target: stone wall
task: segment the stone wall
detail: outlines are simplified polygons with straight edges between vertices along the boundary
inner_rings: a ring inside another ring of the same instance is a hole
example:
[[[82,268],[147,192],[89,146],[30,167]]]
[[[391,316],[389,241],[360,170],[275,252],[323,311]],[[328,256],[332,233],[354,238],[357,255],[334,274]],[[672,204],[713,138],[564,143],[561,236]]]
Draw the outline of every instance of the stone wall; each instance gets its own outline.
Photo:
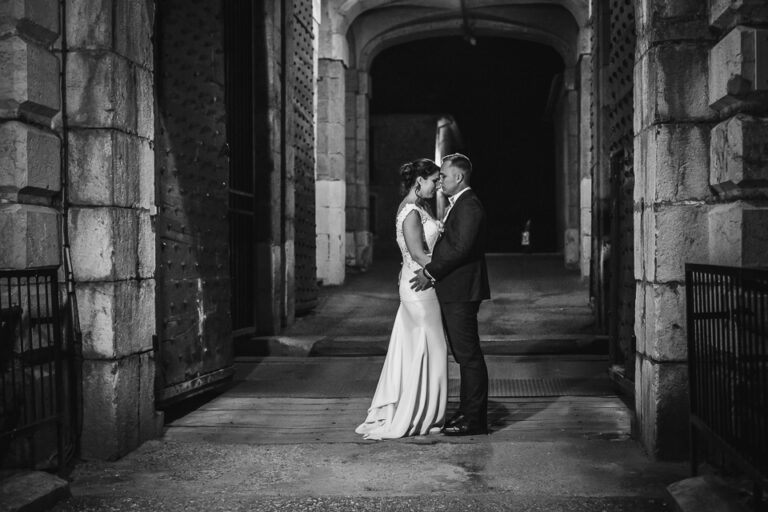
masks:
[[[347,266],[359,269],[365,269],[371,264],[373,255],[372,237],[369,225],[369,102],[370,85],[368,73],[354,69],[348,69],[346,76],[346,104],[345,108],[346,160],[346,235],[345,246]]]
[[[68,125],[68,222],[80,321],[83,333],[83,421],[83,457],[115,458],[138,446],[140,442],[157,434],[160,418],[154,408],[154,361],[151,338],[155,331],[154,300],[154,235],[151,216],[154,206],[152,141],[154,137],[152,47],[151,43],[153,4],[142,0],[120,2],[72,0],[66,2],[66,92]],[[51,201],[60,190],[61,93],[59,74],[61,66],[59,4],[56,0],[17,0],[3,3],[0,12],[3,39],[0,43],[0,61],[9,72],[0,89],[2,148],[0,154],[3,203],[0,207],[0,238],[11,241],[0,248],[0,268],[27,268],[61,264],[61,238],[58,214]]]
[[[0,241],[0,269],[20,269],[59,265],[61,261],[60,244],[59,213],[53,206],[53,199],[60,192],[61,182],[60,134],[56,131],[54,121],[60,110],[60,92],[59,81],[60,61],[54,46],[59,33],[58,1],[52,0],[46,1],[17,0],[0,3],[0,66],[3,70],[3,78],[0,82]]]
[[[69,0],[67,4],[66,28],[68,49],[66,75],[67,112],[70,128],[69,176],[71,208],[69,218],[74,273],[83,338],[83,368],[84,440],[82,457],[113,458],[123,455],[145,440],[158,434],[161,417],[156,414],[154,404],[155,363],[152,338],[155,332],[155,235],[151,216],[155,211],[153,142],[154,138],[153,48],[151,41],[154,11],[153,3],[142,0],[119,2],[83,0]]]
[[[640,436],[651,454],[665,458],[681,458],[687,454],[687,388],[684,263],[720,263],[750,266],[768,264],[768,251],[766,195],[763,185],[768,167],[765,136],[768,85],[765,81],[768,59],[759,57],[766,47],[766,29],[755,28],[768,22],[764,1],[737,2],[714,0],[709,2],[655,0],[636,5],[637,46],[635,72],[635,247],[636,309],[635,332],[637,339],[636,376],[636,407]]]
[[[0,123],[0,270],[15,270],[57,266],[61,263],[61,217],[58,205],[61,187],[61,134],[56,125],[60,109],[59,58],[54,45],[60,30],[57,2],[6,1],[0,3]],[[16,436],[12,439],[5,438],[0,447],[0,462],[3,468],[49,464],[48,458],[56,453],[55,425],[48,424],[37,428],[32,436]],[[15,289],[16,279],[0,282],[0,303],[4,309],[14,304],[20,307],[22,325],[27,325],[36,317],[41,317],[43,334],[30,329],[27,334],[20,332],[20,339],[14,343],[21,347],[44,345],[51,341],[44,319],[49,314],[34,305],[34,296],[41,300],[41,288],[32,287],[29,294]],[[40,390],[51,384],[49,372],[41,369],[26,373],[25,382],[19,382],[18,375],[13,386],[18,393],[23,387],[26,400],[17,398],[26,418],[31,411],[30,421],[53,406],[56,397]],[[4,375],[4,393],[3,428],[14,428],[13,404],[7,401],[11,395],[10,376]],[[13,340],[3,339],[3,354],[15,347],[7,344]],[[7,360],[3,358],[3,371],[7,370]],[[25,297],[32,297],[32,303],[28,303]],[[64,429],[74,426],[66,422]]]

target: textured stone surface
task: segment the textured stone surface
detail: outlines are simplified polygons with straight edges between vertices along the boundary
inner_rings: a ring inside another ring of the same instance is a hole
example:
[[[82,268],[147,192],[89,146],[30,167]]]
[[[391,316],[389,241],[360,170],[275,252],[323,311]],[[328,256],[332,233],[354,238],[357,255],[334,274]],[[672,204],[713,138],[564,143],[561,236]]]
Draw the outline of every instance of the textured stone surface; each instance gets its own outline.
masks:
[[[157,365],[154,352],[147,352],[140,354],[139,371],[139,408],[138,412],[139,430],[139,436],[140,442],[160,436],[163,430],[163,413],[155,410],[155,376]]]
[[[32,512],[48,510],[61,500],[68,498],[70,494],[69,482],[55,475],[41,471],[26,471],[13,474],[0,480],[0,509],[4,512]]]
[[[51,208],[39,206],[16,204],[0,204],[0,238],[3,242],[0,246],[0,268],[13,269],[20,269],[47,266],[54,266],[60,264],[59,225],[58,212]]]
[[[740,494],[736,488],[729,485],[719,477],[712,475],[705,475],[685,479],[669,485],[667,489],[676,507],[679,512],[747,512],[752,508],[743,503],[747,497]]]
[[[3,71],[4,80],[0,80],[0,117],[5,118],[22,117],[43,124],[49,124],[51,119],[60,108],[59,79],[59,61],[53,54],[41,46],[27,41],[18,36],[14,36],[0,40],[0,67]]]
[[[115,130],[96,129],[92,130],[74,130],[70,132],[70,198],[73,204],[149,208],[154,194],[145,184],[147,180],[142,178],[154,170],[151,149],[146,141]]]
[[[138,277],[144,279],[154,277],[156,268],[156,236],[155,227],[149,212],[143,211],[138,213]]]
[[[317,180],[316,185],[316,214],[317,244],[316,252],[317,258],[317,278],[327,285],[337,285],[343,283],[345,274],[346,236],[346,181]]]
[[[153,73],[142,68],[135,68],[136,78],[136,131],[138,135],[144,138],[154,140],[154,92],[155,94]]]
[[[147,68],[151,68],[153,64],[152,30],[154,13],[154,2],[148,2],[144,0],[122,0],[114,4],[114,51]]]
[[[88,282],[78,283],[76,288],[83,339],[83,355],[89,359],[110,359],[119,358],[152,348],[152,337],[155,332],[155,318],[154,307],[155,289],[153,280],[129,280],[113,282]]]
[[[68,58],[67,105],[70,124],[74,127],[105,128],[117,128],[127,132],[135,132],[137,123],[137,103],[136,80],[134,69],[127,60],[113,53],[107,52],[80,52],[72,51]]]
[[[5,0],[0,5],[0,38],[12,34],[18,34],[44,44],[50,44],[57,37],[59,30],[59,9],[57,0]]]
[[[635,315],[635,323],[636,349],[638,353],[644,354],[657,361],[684,361],[687,356],[686,323],[685,314],[685,286],[676,284],[659,284],[640,282],[636,288]]]
[[[83,423],[81,456],[85,459],[115,460],[138,446],[140,438],[139,423],[139,415],[140,355],[135,355],[118,360],[96,360],[86,359],[83,363]]]
[[[710,207],[701,203],[691,205],[676,205],[652,207],[646,205],[641,209],[635,211],[635,279],[658,283],[671,282],[682,282],[684,278],[684,263],[706,263],[708,259],[708,231],[707,214]]]
[[[112,49],[113,33],[113,6],[115,2],[111,0],[68,0],[67,5],[66,33],[69,48],[73,50],[80,49],[100,49],[105,50]]]
[[[104,281],[133,278],[137,276],[139,211],[110,207],[75,207],[70,210],[69,224],[74,272],[76,281]]]
[[[580,264],[580,253],[579,230],[574,228],[565,229],[564,236],[564,262],[567,268],[578,268]]]
[[[0,190],[15,195],[20,191],[29,192],[42,195],[50,195],[60,190],[60,142],[58,136],[27,124],[15,121],[0,124]]]
[[[634,120],[635,134],[652,124],[682,120],[708,120],[713,118],[715,114],[709,107],[707,96],[707,55],[708,44],[700,42],[683,42],[679,43],[669,43],[653,47],[638,59],[635,65],[634,92],[635,101]]]
[[[710,23],[722,29],[731,27],[743,22],[759,23],[768,21],[768,6],[764,0],[709,0],[710,12]]]
[[[635,382],[635,409],[640,438],[650,456],[656,458],[682,460],[688,455],[688,378],[687,365],[678,363],[659,363],[648,359],[639,354],[636,359]]]
[[[730,197],[739,197],[768,194],[768,118],[757,118],[743,114],[738,114],[714,127],[711,134],[709,179],[712,186],[722,195]]]
[[[345,82],[346,71],[343,62],[323,59],[319,63],[319,72],[317,88],[317,179],[346,179],[346,128],[345,107],[346,103]]]
[[[710,197],[708,174],[709,162],[709,125],[681,123],[657,125],[644,130],[637,136],[634,157],[634,168],[645,170],[635,176],[634,198],[636,202],[643,198],[648,203],[702,199]]]
[[[768,207],[762,206],[756,206],[749,203],[739,201],[734,203],[716,206],[709,213],[709,245],[710,263],[715,264],[733,266],[768,266]]]
[[[738,104],[747,99],[755,92],[768,92],[768,29],[760,29],[742,26],[738,26],[725,36],[711,49],[709,59],[709,102],[713,108],[720,109]]]

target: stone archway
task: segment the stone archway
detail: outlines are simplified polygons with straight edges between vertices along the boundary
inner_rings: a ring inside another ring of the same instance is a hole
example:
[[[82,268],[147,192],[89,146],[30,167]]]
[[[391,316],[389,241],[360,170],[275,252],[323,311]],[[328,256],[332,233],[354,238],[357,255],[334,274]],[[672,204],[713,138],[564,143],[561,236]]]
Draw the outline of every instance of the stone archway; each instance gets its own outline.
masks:
[[[377,54],[389,47],[413,40],[448,35],[500,36],[538,42],[552,47],[563,57],[566,67],[560,89],[553,100],[558,118],[557,153],[560,182],[562,242],[561,247],[567,265],[581,268],[583,276],[589,273],[590,222],[582,221],[591,215],[591,156],[589,144],[589,102],[580,97],[580,90],[587,91],[590,80],[588,9],[585,1],[543,1],[529,6],[513,2],[478,2],[463,13],[459,2],[449,4],[432,1],[395,2],[384,0],[356,1],[324,0],[322,7],[318,83],[318,146],[317,191],[318,279],[325,284],[340,284],[344,281],[345,265],[366,266],[370,261],[372,250],[368,218],[369,128],[370,64]]]

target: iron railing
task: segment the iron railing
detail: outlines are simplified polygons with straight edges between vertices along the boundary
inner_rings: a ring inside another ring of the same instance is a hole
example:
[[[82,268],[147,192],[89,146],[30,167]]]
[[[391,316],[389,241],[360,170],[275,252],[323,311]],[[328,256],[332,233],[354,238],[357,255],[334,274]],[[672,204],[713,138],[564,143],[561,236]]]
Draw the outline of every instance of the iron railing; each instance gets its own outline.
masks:
[[[768,335],[768,270],[687,264],[686,269],[686,296],[690,401],[691,465],[692,473],[696,474],[702,447],[712,447],[713,451],[740,469],[755,482],[755,504],[760,503],[762,494],[768,487]]]
[[[62,364],[62,331],[57,268],[10,271],[0,271],[0,464],[5,458],[13,440],[40,432],[46,427],[55,428],[56,461],[59,471],[64,467],[64,378]],[[33,452],[38,443],[30,443],[32,453],[28,454],[34,464],[39,455]]]

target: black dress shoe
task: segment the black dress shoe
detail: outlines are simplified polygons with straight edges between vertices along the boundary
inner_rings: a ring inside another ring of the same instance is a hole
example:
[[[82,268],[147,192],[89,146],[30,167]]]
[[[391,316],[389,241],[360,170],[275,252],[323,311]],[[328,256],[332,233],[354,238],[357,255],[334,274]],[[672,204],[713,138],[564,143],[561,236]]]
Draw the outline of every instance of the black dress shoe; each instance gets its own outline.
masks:
[[[489,429],[472,425],[465,420],[443,428],[443,434],[449,436],[463,436],[487,434]]]
[[[448,427],[453,426],[457,423],[466,421],[466,419],[464,415],[461,411],[458,411],[452,415],[445,423],[445,426]]]

